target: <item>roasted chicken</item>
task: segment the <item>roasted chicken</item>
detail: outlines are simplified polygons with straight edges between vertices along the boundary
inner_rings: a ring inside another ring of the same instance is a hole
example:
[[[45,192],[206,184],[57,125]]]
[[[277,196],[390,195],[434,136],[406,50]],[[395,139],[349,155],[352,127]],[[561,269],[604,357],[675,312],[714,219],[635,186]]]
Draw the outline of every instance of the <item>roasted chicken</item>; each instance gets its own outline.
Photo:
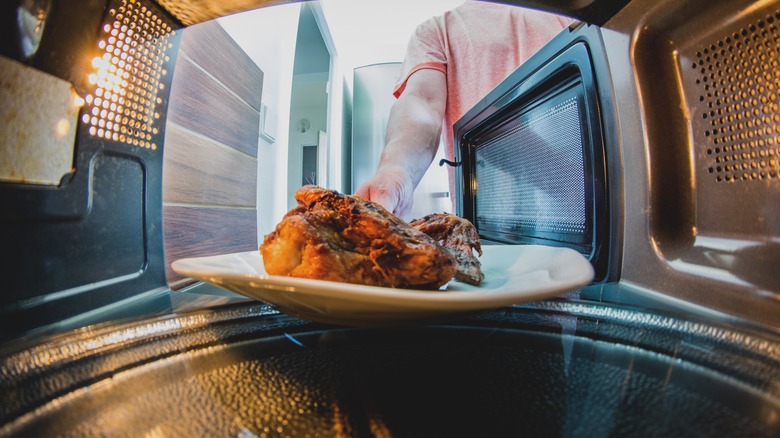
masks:
[[[475,251],[482,256],[481,244],[478,234],[472,223],[467,220],[452,214],[437,213],[412,221],[410,225],[428,235],[450,251],[456,258],[458,267],[455,276],[456,280],[478,286],[484,278],[480,262],[475,255]]]
[[[451,280],[457,272],[457,258],[435,240],[373,202],[310,185],[299,188],[294,195],[299,205],[286,214],[274,231],[265,236],[260,248],[266,270],[269,274],[399,288],[437,289]]]

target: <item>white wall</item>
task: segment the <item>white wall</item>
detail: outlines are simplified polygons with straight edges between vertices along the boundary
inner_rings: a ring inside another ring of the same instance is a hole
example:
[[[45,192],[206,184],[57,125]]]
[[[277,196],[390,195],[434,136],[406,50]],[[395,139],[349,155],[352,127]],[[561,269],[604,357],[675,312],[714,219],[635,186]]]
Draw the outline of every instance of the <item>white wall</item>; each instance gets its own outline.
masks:
[[[292,78],[300,3],[274,6],[221,18],[219,22],[231,36],[255,62],[264,73],[262,99],[271,111],[275,112],[277,121],[275,142],[271,143],[261,138],[258,150],[258,181],[257,197],[258,237],[261,242],[264,235],[271,232],[287,211],[287,195],[288,131]]]

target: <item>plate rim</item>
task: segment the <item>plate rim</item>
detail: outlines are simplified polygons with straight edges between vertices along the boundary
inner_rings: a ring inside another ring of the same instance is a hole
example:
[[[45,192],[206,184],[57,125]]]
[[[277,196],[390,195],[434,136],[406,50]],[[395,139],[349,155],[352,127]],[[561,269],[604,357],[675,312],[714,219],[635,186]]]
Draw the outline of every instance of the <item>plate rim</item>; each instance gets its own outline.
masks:
[[[248,251],[209,256],[183,258],[172,262],[172,269],[179,274],[207,282],[243,295],[248,295],[225,287],[223,279],[242,282],[254,282],[258,283],[253,289],[270,291],[278,293],[323,297],[348,301],[365,301],[369,296],[375,305],[378,299],[387,304],[412,308],[421,304],[455,305],[460,310],[464,305],[493,307],[511,302],[525,302],[560,295],[591,283],[594,274],[592,265],[581,254],[570,248],[541,245],[491,245],[483,247],[483,251],[502,251],[495,248],[509,248],[536,251],[551,251],[557,253],[554,260],[570,257],[579,264],[577,270],[568,270],[578,274],[562,278],[553,278],[548,275],[549,283],[544,287],[522,288],[506,291],[494,289],[480,289],[480,287],[462,284],[468,290],[420,290],[364,285],[323,280],[271,275],[263,273],[205,273],[187,268],[188,264],[229,257],[238,257],[251,266],[243,257],[250,256],[262,263],[262,255],[257,251]],[[535,270],[524,273],[529,275],[538,273],[543,270]],[[249,297],[257,300],[270,301],[256,296]]]

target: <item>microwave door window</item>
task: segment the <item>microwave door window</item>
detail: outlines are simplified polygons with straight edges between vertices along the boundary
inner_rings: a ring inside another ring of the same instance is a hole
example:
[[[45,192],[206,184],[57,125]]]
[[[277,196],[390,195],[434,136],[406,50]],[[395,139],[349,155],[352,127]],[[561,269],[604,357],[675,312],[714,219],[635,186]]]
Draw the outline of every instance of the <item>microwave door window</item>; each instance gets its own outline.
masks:
[[[476,193],[476,220],[481,231],[502,236],[543,235],[554,240],[569,241],[585,235],[588,228],[582,130],[579,99],[575,93],[564,93],[525,112],[507,123],[502,133],[475,147],[475,175],[478,183]]]

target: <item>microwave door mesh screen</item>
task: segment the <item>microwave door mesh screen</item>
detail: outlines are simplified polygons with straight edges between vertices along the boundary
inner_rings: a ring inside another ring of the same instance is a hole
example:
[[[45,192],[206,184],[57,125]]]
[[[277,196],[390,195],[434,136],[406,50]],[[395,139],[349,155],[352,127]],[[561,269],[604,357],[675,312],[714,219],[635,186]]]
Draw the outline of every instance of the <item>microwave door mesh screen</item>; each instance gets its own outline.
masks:
[[[570,96],[564,100],[533,109],[512,122],[512,128],[476,147],[475,152],[477,188],[476,193],[476,218],[480,228],[515,234],[534,234],[545,233],[582,235],[586,233],[587,222],[582,130],[579,104],[577,98]]]

